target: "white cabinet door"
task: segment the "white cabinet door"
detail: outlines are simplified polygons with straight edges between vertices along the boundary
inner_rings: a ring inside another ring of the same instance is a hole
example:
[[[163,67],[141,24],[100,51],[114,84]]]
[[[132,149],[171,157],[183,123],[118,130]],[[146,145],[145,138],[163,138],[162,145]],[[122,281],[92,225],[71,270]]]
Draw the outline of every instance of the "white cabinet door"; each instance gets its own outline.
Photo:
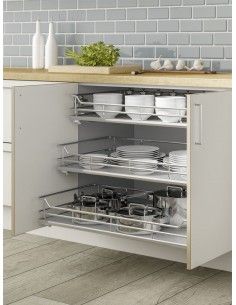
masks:
[[[187,250],[188,264],[189,269],[194,268],[230,251],[231,249],[231,202],[231,145],[231,91],[195,94],[188,97],[188,116],[190,119],[188,123],[188,166],[189,170],[188,175],[188,246]]]
[[[14,159],[15,167],[14,183],[15,187],[14,198],[13,225],[15,234],[18,234],[32,230],[40,226],[39,215],[39,211],[41,207],[41,202],[38,198],[41,194],[49,193],[76,186],[77,179],[76,176],[66,176],[60,173],[57,169],[57,157],[59,157],[59,152],[57,144],[69,141],[74,141],[78,136],[78,127],[70,121],[69,116],[72,105],[72,100],[71,95],[77,92],[78,84],[54,83],[51,84],[34,86],[16,87],[15,92],[15,147],[14,151],[15,155]]]
[[[11,143],[12,139],[12,133],[11,135],[12,129],[12,105],[13,91],[14,89],[7,88],[3,88],[3,142],[7,142]]]

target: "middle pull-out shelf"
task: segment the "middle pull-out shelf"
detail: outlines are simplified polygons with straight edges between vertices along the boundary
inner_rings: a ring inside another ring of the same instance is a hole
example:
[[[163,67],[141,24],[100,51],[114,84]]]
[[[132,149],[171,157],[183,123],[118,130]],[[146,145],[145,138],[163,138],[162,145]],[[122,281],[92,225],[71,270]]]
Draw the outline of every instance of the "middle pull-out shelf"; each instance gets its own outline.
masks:
[[[158,141],[133,138],[127,138],[107,136],[73,142],[59,145],[62,150],[62,156],[59,160],[59,170],[64,173],[79,173],[104,176],[128,179],[182,185],[186,185],[187,175],[186,143],[178,142]],[[175,146],[177,145],[183,147],[183,150],[176,150],[182,154],[180,158],[175,156],[176,153]],[[168,148],[168,152],[162,150],[163,145]],[[174,160],[180,160],[178,163]],[[167,155],[169,152],[169,158]]]

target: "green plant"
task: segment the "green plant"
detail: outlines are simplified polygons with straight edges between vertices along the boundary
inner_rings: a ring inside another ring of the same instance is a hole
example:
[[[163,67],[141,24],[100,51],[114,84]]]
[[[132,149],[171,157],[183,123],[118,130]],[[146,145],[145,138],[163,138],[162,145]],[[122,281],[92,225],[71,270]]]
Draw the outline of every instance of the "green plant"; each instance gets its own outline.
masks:
[[[81,47],[81,52],[79,53],[70,49],[66,50],[66,56],[74,60],[77,65],[86,66],[113,66],[118,60],[120,56],[120,50],[113,45],[106,45],[104,42],[100,41],[101,42],[94,43],[90,45]]]

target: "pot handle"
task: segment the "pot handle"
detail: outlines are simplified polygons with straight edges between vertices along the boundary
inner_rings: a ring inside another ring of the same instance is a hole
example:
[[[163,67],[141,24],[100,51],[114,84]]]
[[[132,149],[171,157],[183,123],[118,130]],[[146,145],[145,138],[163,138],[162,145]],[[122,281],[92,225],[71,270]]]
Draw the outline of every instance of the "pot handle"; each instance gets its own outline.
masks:
[[[167,193],[169,197],[169,190],[172,190],[170,189],[175,190],[180,190],[181,192],[181,198],[183,195],[183,188],[179,186],[167,186]]]

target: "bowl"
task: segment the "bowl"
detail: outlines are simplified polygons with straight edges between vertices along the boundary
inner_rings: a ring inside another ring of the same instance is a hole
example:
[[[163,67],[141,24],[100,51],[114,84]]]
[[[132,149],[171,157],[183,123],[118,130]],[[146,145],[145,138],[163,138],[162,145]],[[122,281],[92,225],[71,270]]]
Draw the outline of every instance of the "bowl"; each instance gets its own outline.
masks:
[[[96,113],[101,117],[105,119],[112,119],[114,118],[121,112],[122,108],[123,95],[119,93],[96,93],[98,94],[93,94],[93,98],[94,110],[98,112]],[[115,105],[109,105],[111,104],[117,104]],[[113,112],[108,112],[110,111],[115,111]],[[103,111],[105,112],[101,111],[100,110],[105,110]]]
[[[127,115],[133,120],[140,121],[147,120],[154,112],[154,95],[126,95],[125,98],[125,110]],[[151,108],[146,108],[142,106],[151,106]],[[142,114],[145,113],[147,114]]]
[[[171,123],[175,123],[179,122],[186,113],[186,110],[177,110],[182,108],[186,108],[186,97],[182,96],[158,96],[160,97],[155,97],[155,107],[166,108],[168,108],[166,109],[155,109],[156,113],[161,120],[161,121]],[[175,116],[168,116],[170,115],[177,115]],[[168,109],[169,108],[175,108],[173,109]]]

